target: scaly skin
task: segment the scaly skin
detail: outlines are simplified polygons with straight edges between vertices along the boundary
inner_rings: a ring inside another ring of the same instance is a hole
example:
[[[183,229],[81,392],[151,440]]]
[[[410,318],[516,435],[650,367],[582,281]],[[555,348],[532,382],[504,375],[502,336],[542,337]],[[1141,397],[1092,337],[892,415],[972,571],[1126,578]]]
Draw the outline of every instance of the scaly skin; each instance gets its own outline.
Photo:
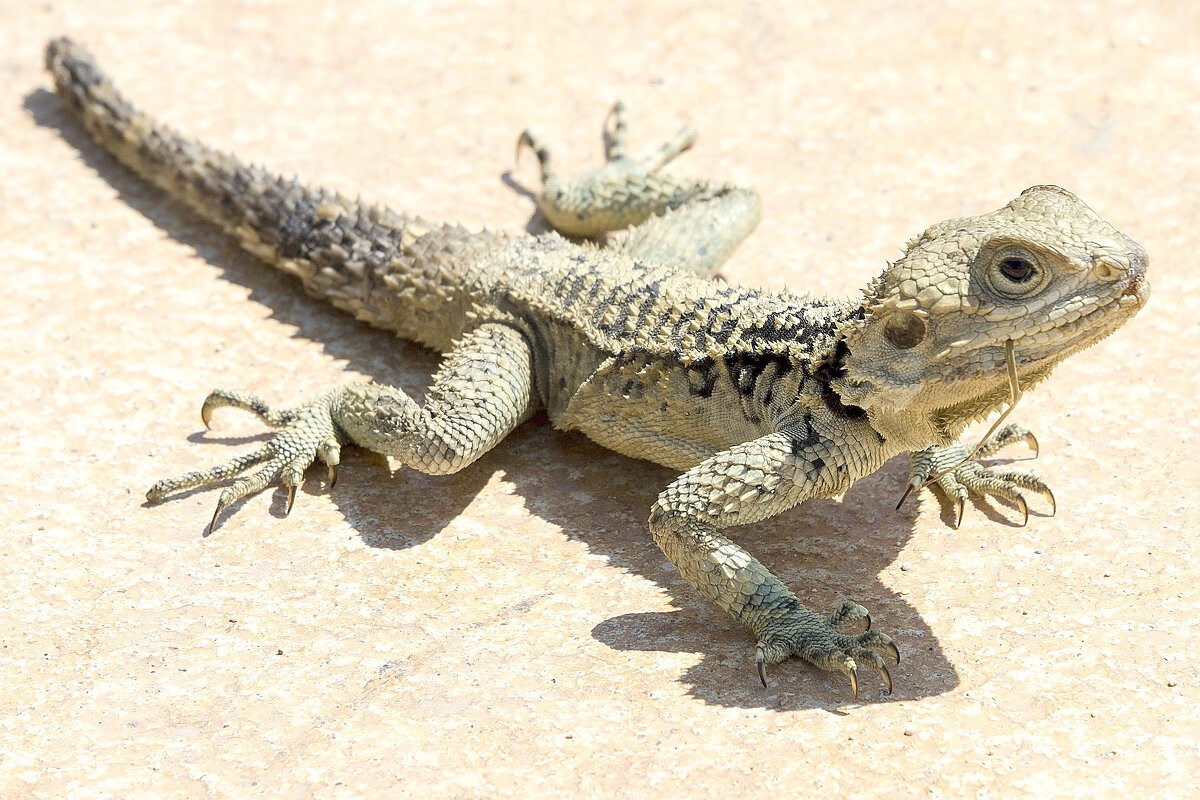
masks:
[[[449,474],[473,462],[540,406],[559,428],[580,430],[608,448],[684,470],[653,504],[649,524],[655,541],[690,584],[755,635],[758,671],[793,655],[848,676],[856,695],[858,666],[873,668],[892,689],[881,654],[900,660],[891,638],[872,629],[866,609],[847,600],[828,616],[815,613],[724,531],[781,513],[806,499],[838,494],[900,452],[913,451],[912,489],[934,481],[961,505],[968,491],[1020,500],[1021,488],[1049,494],[1044,482],[1022,473],[986,471],[957,440],[967,424],[1000,408],[1012,391],[1006,347],[1022,390],[1045,378],[1058,362],[1113,332],[1142,307],[1148,296],[1145,252],[1063,188],[1034,186],[995,213],[932,225],[855,302],[736,287],[705,280],[759,220],[759,202],[753,191],[660,175],[660,167],[692,144],[686,130],[642,163],[625,157],[625,119],[618,104],[607,165],[573,182],[556,178],[546,148],[528,131],[518,141],[536,152],[545,178],[538,208],[568,234],[592,236],[631,225],[628,236],[605,247],[572,243],[555,234],[518,238],[442,226],[287,181],[169,131],[125,101],[77,45],[62,38],[48,44],[46,58],[58,90],[97,141],[143,177],[189,203],[263,260],[299,277],[307,291],[371,323],[446,353],[423,406],[396,388],[372,384],[341,387],[290,410],[276,410],[252,395],[218,389],[204,402],[204,423],[219,406],[246,409],[280,431],[259,450],[218,466],[154,484],[148,499],[233,479],[218,499],[217,511],[279,479],[293,497],[307,467],[319,459],[333,472],[345,444],[364,446],[426,473]],[[1028,437],[1026,430],[1009,426],[980,452]]]

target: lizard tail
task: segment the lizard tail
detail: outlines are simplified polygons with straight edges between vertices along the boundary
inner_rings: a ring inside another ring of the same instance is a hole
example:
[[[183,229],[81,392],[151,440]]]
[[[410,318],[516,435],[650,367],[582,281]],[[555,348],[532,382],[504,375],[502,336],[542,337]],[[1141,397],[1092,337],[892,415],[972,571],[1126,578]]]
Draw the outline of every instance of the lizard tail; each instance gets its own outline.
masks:
[[[286,179],[178,134],[137,109],[112,84],[85,49],[66,37],[49,41],[44,55],[59,94],[99,144],[139,175],[184,202],[239,241],[244,248],[270,264],[300,277],[308,292],[372,324],[443,350],[461,329],[459,304],[463,257],[495,245],[495,234],[473,234],[458,226],[439,226],[377,206],[366,206],[325,189],[307,187],[294,179]]]

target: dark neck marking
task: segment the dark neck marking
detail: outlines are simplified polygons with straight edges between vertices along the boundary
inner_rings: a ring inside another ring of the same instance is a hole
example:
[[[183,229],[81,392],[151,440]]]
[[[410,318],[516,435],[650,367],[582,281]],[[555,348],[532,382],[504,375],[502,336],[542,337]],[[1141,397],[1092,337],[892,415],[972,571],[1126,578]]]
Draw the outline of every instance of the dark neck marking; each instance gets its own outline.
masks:
[[[844,377],[846,373],[844,362],[850,353],[849,349],[844,340],[839,340],[837,344],[832,358],[819,366],[814,373],[814,377],[821,386],[821,398],[826,405],[836,416],[847,419],[856,420],[864,419],[867,415],[866,410],[858,406],[845,404],[840,396],[832,386],[832,381]]]

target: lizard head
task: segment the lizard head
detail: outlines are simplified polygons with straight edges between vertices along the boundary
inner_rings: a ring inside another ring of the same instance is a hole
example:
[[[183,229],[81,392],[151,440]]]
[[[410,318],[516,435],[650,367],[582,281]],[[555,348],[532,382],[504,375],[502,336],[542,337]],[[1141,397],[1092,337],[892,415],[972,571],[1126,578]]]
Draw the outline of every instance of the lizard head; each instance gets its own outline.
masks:
[[[863,307],[839,331],[843,341],[841,369],[831,385],[845,403],[865,408],[872,419],[897,414],[912,419],[915,413],[931,420],[939,438],[955,438],[966,424],[1000,407],[1010,394],[1005,345],[1011,339],[1020,385],[1024,388],[1044,378],[1059,361],[1105,338],[1132,317],[1149,299],[1146,250],[1099,217],[1072,193],[1054,186],[1034,186],[995,213],[937,223],[907,245],[905,254],[866,289]]]

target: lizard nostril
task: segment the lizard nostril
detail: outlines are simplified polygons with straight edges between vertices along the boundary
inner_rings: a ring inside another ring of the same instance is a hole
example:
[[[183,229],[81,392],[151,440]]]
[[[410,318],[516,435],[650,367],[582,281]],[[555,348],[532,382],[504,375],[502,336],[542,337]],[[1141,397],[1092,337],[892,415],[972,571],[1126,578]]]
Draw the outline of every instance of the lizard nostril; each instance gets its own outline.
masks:
[[[1118,279],[1124,270],[1110,262],[1101,260],[1096,262],[1093,267],[1093,273],[1098,280],[1110,281]]]

